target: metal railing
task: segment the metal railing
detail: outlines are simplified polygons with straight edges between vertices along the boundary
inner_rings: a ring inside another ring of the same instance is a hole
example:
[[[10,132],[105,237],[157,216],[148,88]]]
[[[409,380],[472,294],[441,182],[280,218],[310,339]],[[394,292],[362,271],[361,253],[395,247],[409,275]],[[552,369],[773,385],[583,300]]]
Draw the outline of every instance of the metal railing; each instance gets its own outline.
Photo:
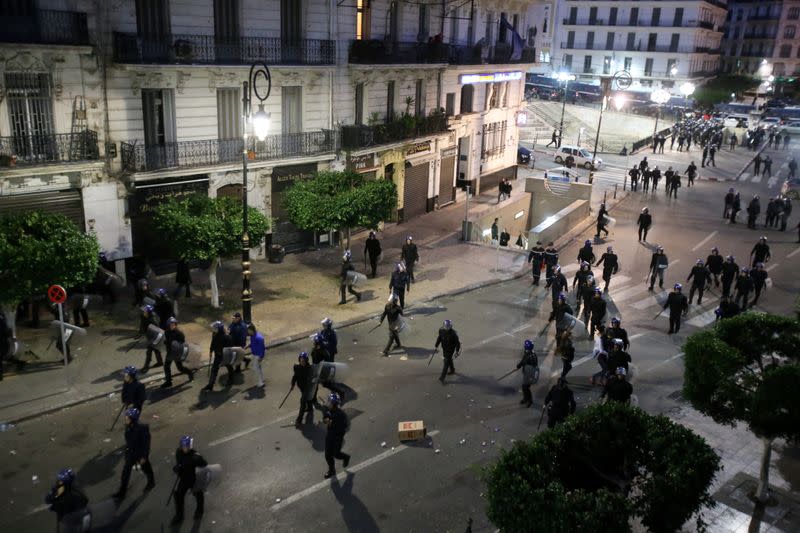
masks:
[[[448,131],[447,118],[444,114],[435,114],[424,118],[408,117],[403,117],[385,124],[369,125],[347,125],[341,127],[341,140],[342,148],[346,150],[358,149],[370,146],[385,144]]]
[[[355,64],[410,64],[445,63],[449,62],[449,44],[434,42],[429,43],[423,42],[396,42],[380,40],[356,40],[351,42],[349,53],[349,62]]]
[[[513,51],[511,45],[504,43],[499,43],[494,46],[480,45],[450,45],[450,55],[449,62],[452,64],[462,65],[483,64],[501,64],[536,63],[535,49],[531,47],[525,47],[521,52],[520,58],[512,59]]]
[[[243,37],[231,40],[221,40],[212,35],[176,34],[164,37],[152,36],[140,36],[134,33],[124,33],[114,32],[114,61],[118,63],[147,64],[224,64],[247,65],[259,61],[271,65],[334,65],[336,58],[335,42],[331,40],[303,39],[294,39],[284,40],[278,37]]]
[[[68,11],[46,10],[35,10],[32,15],[3,15],[0,33],[0,42],[75,45],[89,45],[89,37],[86,13]]]
[[[99,158],[98,138],[96,132],[88,129],[78,133],[56,134],[40,134],[17,136],[0,137],[0,157],[5,161],[5,165],[12,166],[34,165],[95,160]]]
[[[655,45],[651,46],[643,45],[632,46],[622,45],[616,45],[611,48],[607,48],[606,44],[598,42],[590,44],[588,43],[578,44],[580,43],[561,42],[561,49],[585,50],[604,51],[617,51],[621,52],[625,51],[636,52],[683,53],[691,53],[696,50],[691,47],[674,47],[670,45]]]
[[[173,168],[182,168],[223,164],[241,161],[243,146],[243,139],[210,139],[194,141],[181,141],[149,146],[140,141],[121,142],[121,155],[122,169],[127,172],[142,172]],[[281,134],[269,136],[263,142],[253,138],[248,138],[248,159],[256,161],[271,160],[328,153],[336,151],[337,134],[331,130],[290,134]]]

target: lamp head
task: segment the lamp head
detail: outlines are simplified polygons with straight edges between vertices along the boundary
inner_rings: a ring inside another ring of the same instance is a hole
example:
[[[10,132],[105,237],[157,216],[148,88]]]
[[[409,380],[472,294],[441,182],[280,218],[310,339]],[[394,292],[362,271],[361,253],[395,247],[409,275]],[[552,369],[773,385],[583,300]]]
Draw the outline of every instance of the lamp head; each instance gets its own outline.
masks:
[[[263,104],[259,104],[259,110],[253,115],[252,119],[253,132],[256,138],[260,141],[264,141],[268,133],[271,121],[270,114],[264,110]]]

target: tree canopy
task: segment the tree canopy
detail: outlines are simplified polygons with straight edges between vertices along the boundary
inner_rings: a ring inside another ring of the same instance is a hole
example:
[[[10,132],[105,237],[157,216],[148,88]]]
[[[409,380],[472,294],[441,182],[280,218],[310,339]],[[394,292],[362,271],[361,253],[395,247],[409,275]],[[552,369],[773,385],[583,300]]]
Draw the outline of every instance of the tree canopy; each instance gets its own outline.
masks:
[[[0,219],[0,302],[9,305],[13,305],[32,296],[45,293],[49,285],[58,284],[68,289],[73,286],[90,283],[96,274],[99,256],[99,245],[95,237],[85,233],[70,220],[62,215],[35,211],[24,213],[3,215]]]
[[[526,441],[517,442],[485,471],[489,519],[503,531],[525,532],[546,531],[553,533],[582,532],[630,532],[630,521],[636,517],[651,531],[658,533],[676,531],[705,505],[715,505],[707,489],[721,466],[719,458],[705,441],[690,430],[662,416],[652,416],[639,409],[615,402],[594,405],[568,418],[565,422]]]

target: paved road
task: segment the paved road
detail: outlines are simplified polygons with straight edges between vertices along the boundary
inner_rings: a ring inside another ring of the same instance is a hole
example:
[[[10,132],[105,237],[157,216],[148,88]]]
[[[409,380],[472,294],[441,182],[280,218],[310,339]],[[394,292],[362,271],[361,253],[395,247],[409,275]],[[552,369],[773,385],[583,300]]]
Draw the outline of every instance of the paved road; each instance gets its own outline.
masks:
[[[158,485],[147,497],[137,499],[145,480],[137,474],[112,530],[151,532],[165,530],[173,511],[164,507],[172,477],[170,466],[178,437],[186,432],[196,436],[196,446],[211,462],[224,464],[225,476],[207,498],[207,512],[201,524],[185,523],[180,531],[403,531],[460,531],[472,516],[475,531],[494,531],[485,518],[479,471],[503,448],[536,432],[542,399],[561,365],[552,354],[552,331],[536,339],[550,310],[549,293],[524,278],[412,308],[403,340],[406,346],[385,359],[378,354],[386,339],[385,326],[370,334],[375,322],[340,330],[340,360],[351,366],[343,381],[352,390],[345,407],[353,423],[344,448],[354,456],[349,471],[334,482],[322,482],[324,429],[310,422],[300,431],[291,426],[298,398],[294,396],[281,411],[276,408],[287,389],[295,353],[309,347],[307,341],[287,345],[269,354],[266,392],[252,390],[253,376],[245,375],[228,391],[205,396],[199,394],[200,383],[152,393],[143,418],[153,432],[153,461]],[[655,221],[648,241],[664,244],[671,262],[666,286],[684,280],[693,262],[715,245],[744,263],[755,240],[763,233],[769,237],[773,255],[769,268],[774,282],[758,308],[774,312],[789,312],[800,285],[795,273],[800,251],[794,234],[732,226],[721,219],[721,203],[728,184],[701,180],[695,188],[681,188],[678,200],[668,200],[662,189],[648,196],[635,192],[612,213],[618,221],[609,238],[596,247],[615,246],[623,267],[611,283],[609,313],[619,314],[632,339],[635,392],[639,405],[654,413],[673,409],[682,374],[681,344],[688,334],[712,322],[715,297],[691,308],[687,322],[679,335],[667,336],[667,318],[656,316],[665,293],[649,293],[643,282],[653,244],[636,242],[634,220],[642,206],[649,206]],[[121,464],[122,431],[107,431],[118,407],[118,398],[108,398],[28,422],[0,435],[0,446],[7,457],[0,466],[6,496],[0,503],[0,527],[9,531],[45,531],[54,519],[40,504],[56,469],[72,464],[92,501],[100,501],[116,490]],[[542,368],[542,380],[535,388],[534,409],[520,409],[519,375],[498,382],[496,378],[514,367],[524,338],[535,338]],[[458,373],[443,386],[436,380],[442,359],[426,366],[436,331],[443,318],[453,319],[465,347],[456,363]],[[597,400],[600,391],[587,383],[595,368],[588,340],[582,339],[575,345],[578,353],[570,379],[581,406]],[[425,419],[431,441],[403,447],[396,440],[397,421]],[[562,253],[561,263],[569,275],[575,271],[578,241]],[[769,195],[768,181],[738,183],[744,194]]]

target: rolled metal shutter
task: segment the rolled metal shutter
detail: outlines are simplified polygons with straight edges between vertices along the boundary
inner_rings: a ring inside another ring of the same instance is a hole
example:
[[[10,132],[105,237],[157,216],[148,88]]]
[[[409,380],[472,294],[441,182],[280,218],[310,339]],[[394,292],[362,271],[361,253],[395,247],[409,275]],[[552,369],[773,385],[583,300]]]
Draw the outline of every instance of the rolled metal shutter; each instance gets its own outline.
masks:
[[[63,215],[73,221],[81,231],[85,231],[85,223],[82,198],[79,190],[74,189],[63,191],[57,191],[5,196],[0,196],[0,214],[39,211]]]
[[[406,167],[405,171],[404,192],[403,221],[407,221],[416,216],[426,213],[427,209],[427,199],[429,175],[430,164],[426,162],[418,165]]]
[[[440,183],[438,201],[440,207],[454,201],[455,197],[454,190],[454,179],[456,155],[450,157],[446,157],[441,160],[440,175]]]

